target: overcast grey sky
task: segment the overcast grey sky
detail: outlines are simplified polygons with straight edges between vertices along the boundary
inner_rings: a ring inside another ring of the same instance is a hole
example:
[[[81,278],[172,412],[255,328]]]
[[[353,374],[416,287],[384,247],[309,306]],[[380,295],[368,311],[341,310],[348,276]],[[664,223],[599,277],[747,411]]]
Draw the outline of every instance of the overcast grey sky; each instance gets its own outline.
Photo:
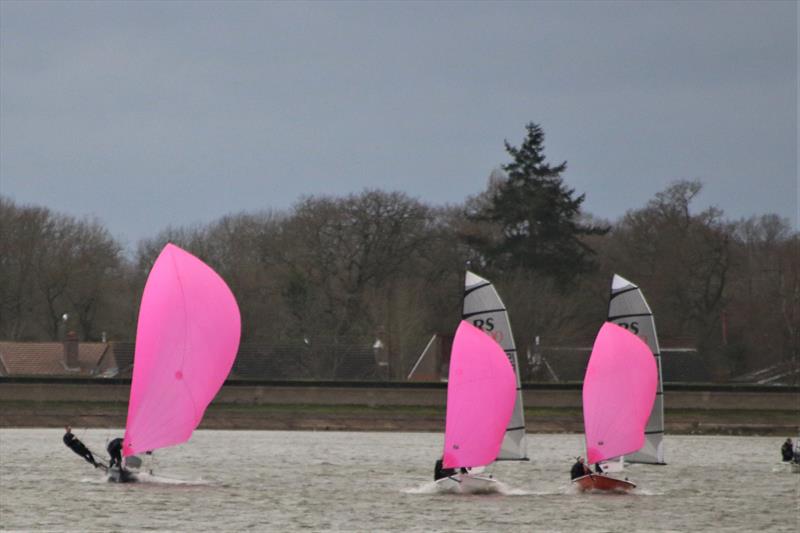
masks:
[[[796,2],[468,2],[404,3],[378,2],[271,3],[265,2],[1,2],[0,7],[0,192],[18,202],[43,205],[75,215],[95,216],[129,247],[169,225],[204,223],[230,212],[289,207],[302,195],[357,193],[367,187],[404,191],[431,204],[456,203],[484,189],[491,169],[508,161],[502,140],[519,145],[527,121],[539,122],[547,134],[547,157],[554,162],[567,161],[566,183],[587,195],[586,211],[612,219],[642,205],[675,179],[698,178],[706,184],[697,206],[718,205],[732,218],[774,212],[797,224],[798,11]]]

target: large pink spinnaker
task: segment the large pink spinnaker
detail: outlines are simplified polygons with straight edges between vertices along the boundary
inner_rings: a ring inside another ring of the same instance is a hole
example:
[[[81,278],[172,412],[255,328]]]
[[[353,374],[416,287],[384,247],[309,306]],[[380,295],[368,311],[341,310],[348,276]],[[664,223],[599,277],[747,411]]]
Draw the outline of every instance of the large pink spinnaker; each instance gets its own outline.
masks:
[[[481,330],[463,320],[456,331],[451,354],[448,385],[445,442],[443,457],[443,467],[450,468],[484,466],[494,461],[498,453],[516,402],[516,375],[504,351],[497,342]]]
[[[199,424],[207,407],[222,386],[231,369],[238,349],[241,330],[240,313],[234,296],[220,276],[201,260],[172,244],[167,244],[158,257],[147,279],[139,311],[133,373],[123,451],[123,455],[128,456],[186,442]]]
[[[658,378],[658,372],[653,355],[648,346],[634,334],[615,324],[606,322],[599,331],[594,344],[583,383],[583,406],[587,459],[590,464],[631,453],[641,448],[645,439],[645,428],[655,400]]]

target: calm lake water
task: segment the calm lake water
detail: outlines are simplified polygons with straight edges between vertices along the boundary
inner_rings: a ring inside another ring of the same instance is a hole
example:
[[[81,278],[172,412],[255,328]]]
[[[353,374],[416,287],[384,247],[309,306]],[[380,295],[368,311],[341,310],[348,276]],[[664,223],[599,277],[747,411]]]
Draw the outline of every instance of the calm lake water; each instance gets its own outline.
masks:
[[[276,432],[268,431],[197,431],[188,444],[158,452],[155,473],[139,484],[111,484],[61,443],[62,431],[49,429],[0,429],[0,526],[3,530],[102,531],[167,530],[184,531],[294,531],[298,530],[385,531],[800,531],[800,477],[778,463],[781,438],[666,436],[668,466],[633,465],[624,473],[640,487],[628,495],[579,494],[573,491],[568,480],[572,457],[583,450],[581,435],[529,435],[530,463],[501,463],[492,469],[496,477],[504,482],[503,494],[481,495],[438,494],[431,480],[434,460],[441,451],[443,435],[426,433]],[[120,430],[74,430],[94,450],[103,450],[107,439],[122,435]]]

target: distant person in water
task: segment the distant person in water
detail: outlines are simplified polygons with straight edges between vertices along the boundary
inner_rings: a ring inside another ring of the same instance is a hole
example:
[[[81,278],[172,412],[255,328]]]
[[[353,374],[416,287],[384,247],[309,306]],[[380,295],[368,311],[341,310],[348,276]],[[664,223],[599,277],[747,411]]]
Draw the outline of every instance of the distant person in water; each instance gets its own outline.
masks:
[[[115,438],[108,443],[107,448],[110,458],[109,464],[109,468],[116,466],[122,468],[122,454],[123,438]]]
[[[573,480],[588,474],[591,473],[590,469],[585,465],[583,457],[578,457],[575,464],[571,467],[571,478]]]
[[[782,460],[786,462],[793,460],[794,454],[793,444],[791,438],[787,438],[783,444],[781,448],[781,452]]]
[[[91,452],[86,447],[71,431],[71,427],[68,425],[64,427],[66,431],[63,437],[63,441],[66,446],[70,448],[73,452],[82,457],[96,468],[100,465],[95,460]]]

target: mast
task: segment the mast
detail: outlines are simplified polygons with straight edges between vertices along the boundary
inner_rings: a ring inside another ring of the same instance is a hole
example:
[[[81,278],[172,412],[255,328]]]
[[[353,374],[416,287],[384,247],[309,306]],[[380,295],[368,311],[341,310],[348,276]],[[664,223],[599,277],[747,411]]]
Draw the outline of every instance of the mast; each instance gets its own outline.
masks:
[[[506,307],[491,282],[467,270],[465,278],[465,289],[463,302],[462,319],[487,333],[502,347],[514,371],[516,382],[516,399],[512,416],[508,425],[497,460],[528,460],[525,430],[524,411],[517,353]]]
[[[645,342],[655,358],[658,374],[656,397],[645,431],[646,439],[642,448],[638,451],[625,457],[626,461],[631,462],[653,464],[665,464],[663,444],[664,422],[663,384],[660,351],[653,314],[641,290],[638,286],[624,278],[615,274],[612,280],[607,321],[625,328],[635,334]]]

